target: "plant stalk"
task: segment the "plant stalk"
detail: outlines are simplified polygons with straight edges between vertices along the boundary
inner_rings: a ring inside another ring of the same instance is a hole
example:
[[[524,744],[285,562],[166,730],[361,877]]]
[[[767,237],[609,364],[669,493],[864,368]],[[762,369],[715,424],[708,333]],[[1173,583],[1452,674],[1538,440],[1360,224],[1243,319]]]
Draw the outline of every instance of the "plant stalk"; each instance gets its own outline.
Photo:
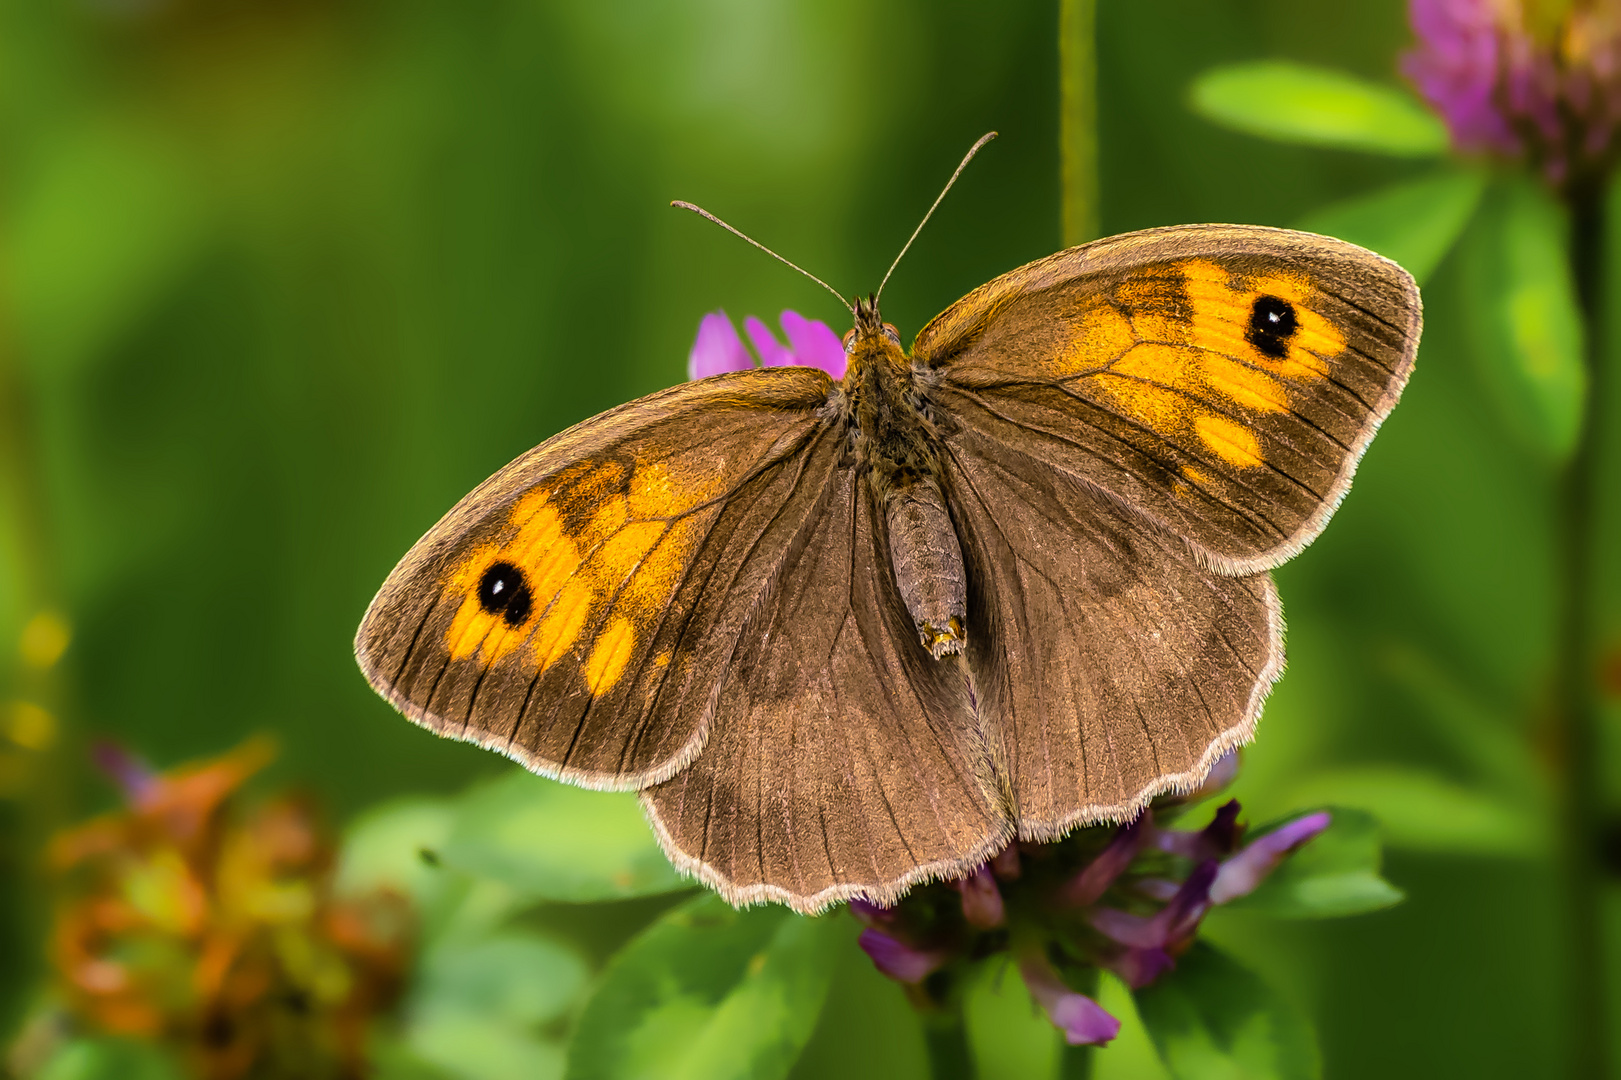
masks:
[[[1098,171],[1096,9],[1097,0],[1060,0],[1059,23],[1060,94],[1060,124],[1063,244],[1068,248],[1099,236],[1099,176]]]
[[[923,1029],[932,1080],[974,1080],[977,1072],[967,1037],[960,990],[951,995],[942,1005],[923,1014]]]
[[[1594,593],[1597,583],[1595,523],[1599,412],[1607,393],[1604,303],[1606,295],[1608,185],[1602,175],[1572,188],[1567,195],[1570,212],[1570,266],[1584,325],[1584,357],[1588,382],[1575,452],[1559,481],[1559,561],[1561,609],[1558,614],[1553,709],[1564,775],[1561,787],[1562,864],[1570,980],[1568,1010],[1571,1075],[1582,1079],[1609,1076],[1608,1011],[1602,907],[1604,880],[1600,854],[1602,805]]]

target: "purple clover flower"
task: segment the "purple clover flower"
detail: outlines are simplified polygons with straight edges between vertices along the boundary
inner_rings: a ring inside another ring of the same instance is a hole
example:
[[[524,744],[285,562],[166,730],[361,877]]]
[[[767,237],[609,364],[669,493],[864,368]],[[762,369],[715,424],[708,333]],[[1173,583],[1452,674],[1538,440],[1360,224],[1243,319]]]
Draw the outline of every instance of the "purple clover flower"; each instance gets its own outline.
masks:
[[[836,380],[844,377],[846,357],[840,338],[827,324],[807,318],[791,310],[784,310],[779,320],[787,340],[785,346],[765,323],[752,316],[745,320],[745,330],[762,367],[787,366],[818,366]],[[755,361],[729,317],[721,310],[703,316],[693,347],[689,354],[689,378],[698,379],[716,374],[753,369]]]
[[[1531,28],[1525,0],[1410,0],[1409,15],[1418,46],[1403,57],[1402,71],[1444,119],[1459,150],[1515,156],[1526,155],[1539,164],[1550,181],[1558,185],[1607,168],[1616,151],[1621,121],[1621,6],[1611,0],[1576,0],[1554,25]]]
[[[867,926],[859,942],[881,972],[907,985],[909,994],[923,1004],[937,1004],[951,983],[932,976],[948,974],[955,962],[976,959],[1013,947],[1029,990],[1072,1045],[1103,1043],[1113,1038],[1120,1024],[1094,1001],[1065,984],[1056,966],[1109,969],[1133,989],[1145,987],[1175,967],[1177,958],[1192,945],[1202,920],[1211,908],[1249,894],[1291,853],[1329,827],[1327,812],[1307,814],[1243,846],[1238,801],[1221,804],[1206,827],[1194,830],[1169,829],[1159,822],[1177,811],[1182,799],[1168,796],[1130,822],[1114,827],[1093,827],[1053,843],[1013,843],[965,877],[917,890],[891,908],[856,899],[850,909]],[[1208,794],[1219,785],[1204,785],[1195,796]]]

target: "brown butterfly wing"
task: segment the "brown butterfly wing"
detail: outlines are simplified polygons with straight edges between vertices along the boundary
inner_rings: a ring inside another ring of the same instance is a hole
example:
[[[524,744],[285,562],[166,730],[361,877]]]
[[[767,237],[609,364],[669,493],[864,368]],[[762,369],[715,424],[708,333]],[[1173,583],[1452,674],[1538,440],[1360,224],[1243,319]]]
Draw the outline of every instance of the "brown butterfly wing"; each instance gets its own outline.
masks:
[[[1105,496],[1033,458],[1008,450],[991,438],[966,430],[946,455],[946,479],[970,577],[968,655],[981,714],[995,720],[1001,733],[1021,838],[1052,839],[1078,824],[1127,818],[1157,793],[1196,786],[1219,754],[1251,737],[1262,699],[1283,666],[1281,609],[1268,574],[1231,578],[1201,564],[1185,543]]]
[[[1115,237],[1054,255],[996,279],[952,306],[923,330],[913,348],[914,363],[930,370],[934,399],[990,447],[1028,455],[1102,490],[1181,536],[1213,564],[1229,572],[1250,573],[1282,563],[1317,535],[1345,492],[1359,457],[1399,396],[1414,361],[1421,321],[1419,294],[1410,276],[1395,264],[1351,244],[1303,233],[1247,226],[1185,226]]]
[[[677,776],[644,792],[644,802],[669,857],[738,904],[771,898],[808,912],[853,896],[890,903],[916,881],[957,874],[989,857],[1012,834],[998,783],[991,774],[994,752],[977,725],[961,656],[935,660],[924,650],[895,590],[889,556],[867,482],[852,468],[836,472],[825,499],[782,567],[779,578],[741,643],[719,699],[709,740],[697,760]]]
[[[582,423],[514,461],[460,502],[399,562],[370,606],[356,638],[357,658],[373,686],[412,720],[437,732],[503,751],[537,772],[592,787],[632,789],[669,777],[701,749],[715,695],[744,623],[824,493],[836,457],[832,432],[819,416],[833,385],[825,373],[812,368],[785,367],[714,377],[655,394]]]

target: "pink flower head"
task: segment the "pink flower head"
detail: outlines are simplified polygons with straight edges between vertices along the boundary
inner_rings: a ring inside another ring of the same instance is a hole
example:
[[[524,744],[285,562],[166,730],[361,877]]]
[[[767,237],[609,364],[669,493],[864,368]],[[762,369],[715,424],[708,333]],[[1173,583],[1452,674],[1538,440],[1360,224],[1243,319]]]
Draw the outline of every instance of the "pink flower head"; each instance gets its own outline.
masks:
[[[779,319],[788,342],[785,346],[763,322],[750,315],[745,321],[745,330],[762,367],[801,366],[819,367],[836,380],[844,377],[846,358],[839,336],[824,323],[806,318],[791,310],[784,310]],[[697,379],[726,372],[749,370],[755,366],[754,359],[723,310],[704,315],[695,342],[689,354],[689,378]]]
[[[1606,167],[1616,149],[1621,120],[1621,4],[1614,0],[1574,0],[1557,20],[1536,19],[1532,0],[1410,0],[1409,13],[1418,46],[1403,57],[1403,71],[1446,122],[1459,150],[1531,156],[1554,183],[1565,183],[1573,174]]]

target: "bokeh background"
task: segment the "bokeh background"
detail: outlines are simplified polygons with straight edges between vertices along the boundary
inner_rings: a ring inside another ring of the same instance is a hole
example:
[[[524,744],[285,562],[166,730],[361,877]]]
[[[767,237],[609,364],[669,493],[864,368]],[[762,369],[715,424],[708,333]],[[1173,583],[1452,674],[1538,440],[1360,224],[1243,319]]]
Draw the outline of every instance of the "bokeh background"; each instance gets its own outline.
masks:
[[[1060,244],[1056,3],[979,4],[960,0],[599,0],[75,0],[47,5],[8,0],[0,9],[0,630],[13,699],[46,709],[49,725],[11,709],[0,772],[0,1033],[16,1027],[45,969],[39,939],[49,911],[39,849],[49,832],[117,800],[88,762],[89,739],[109,736],[161,766],[227,749],[255,731],[274,733],[281,755],[256,784],[309,789],[335,824],[401,793],[453,792],[507,767],[500,758],[416,730],[369,692],[349,644],[365,604],[399,555],[456,499],[516,454],[583,417],[681,380],[699,316],[715,308],[770,318],[787,306],[842,328],[846,315],[815,286],[668,202],[695,200],[848,292],[870,291],[970,141],[990,128],[1002,133],[966,173],[887,289],[884,311],[907,338],[959,294]],[[1294,996],[1315,1019],[1329,1076],[1549,1076],[1561,1068],[1566,994],[1550,794],[1561,763],[1542,726],[1553,663],[1553,465],[1514,434],[1471,352],[1464,245],[1426,281],[1427,328],[1416,374],[1325,537],[1278,574],[1290,626],[1290,669],[1269,706],[1237,792],[1259,819],[1318,801],[1360,802],[1387,816],[1387,874],[1410,898],[1389,912],[1309,926],[1213,919],[1209,931]],[[1200,220],[1295,225],[1322,207],[1430,169],[1421,162],[1272,143],[1217,127],[1189,108],[1189,84],[1211,66],[1271,57],[1323,64],[1391,85],[1410,37],[1400,0],[1102,0],[1098,41],[1102,232]],[[895,991],[851,962],[801,1074],[918,1075],[920,1054],[857,1024],[856,1011],[905,1019]],[[72,642],[48,672],[30,666],[16,644],[39,611],[59,612]],[[632,905],[569,924],[600,954],[651,916]],[[1601,602],[1614,642],[1621,627],[1613,566]],[[1104,1075],[1158,1075],[1141,1054]]]

